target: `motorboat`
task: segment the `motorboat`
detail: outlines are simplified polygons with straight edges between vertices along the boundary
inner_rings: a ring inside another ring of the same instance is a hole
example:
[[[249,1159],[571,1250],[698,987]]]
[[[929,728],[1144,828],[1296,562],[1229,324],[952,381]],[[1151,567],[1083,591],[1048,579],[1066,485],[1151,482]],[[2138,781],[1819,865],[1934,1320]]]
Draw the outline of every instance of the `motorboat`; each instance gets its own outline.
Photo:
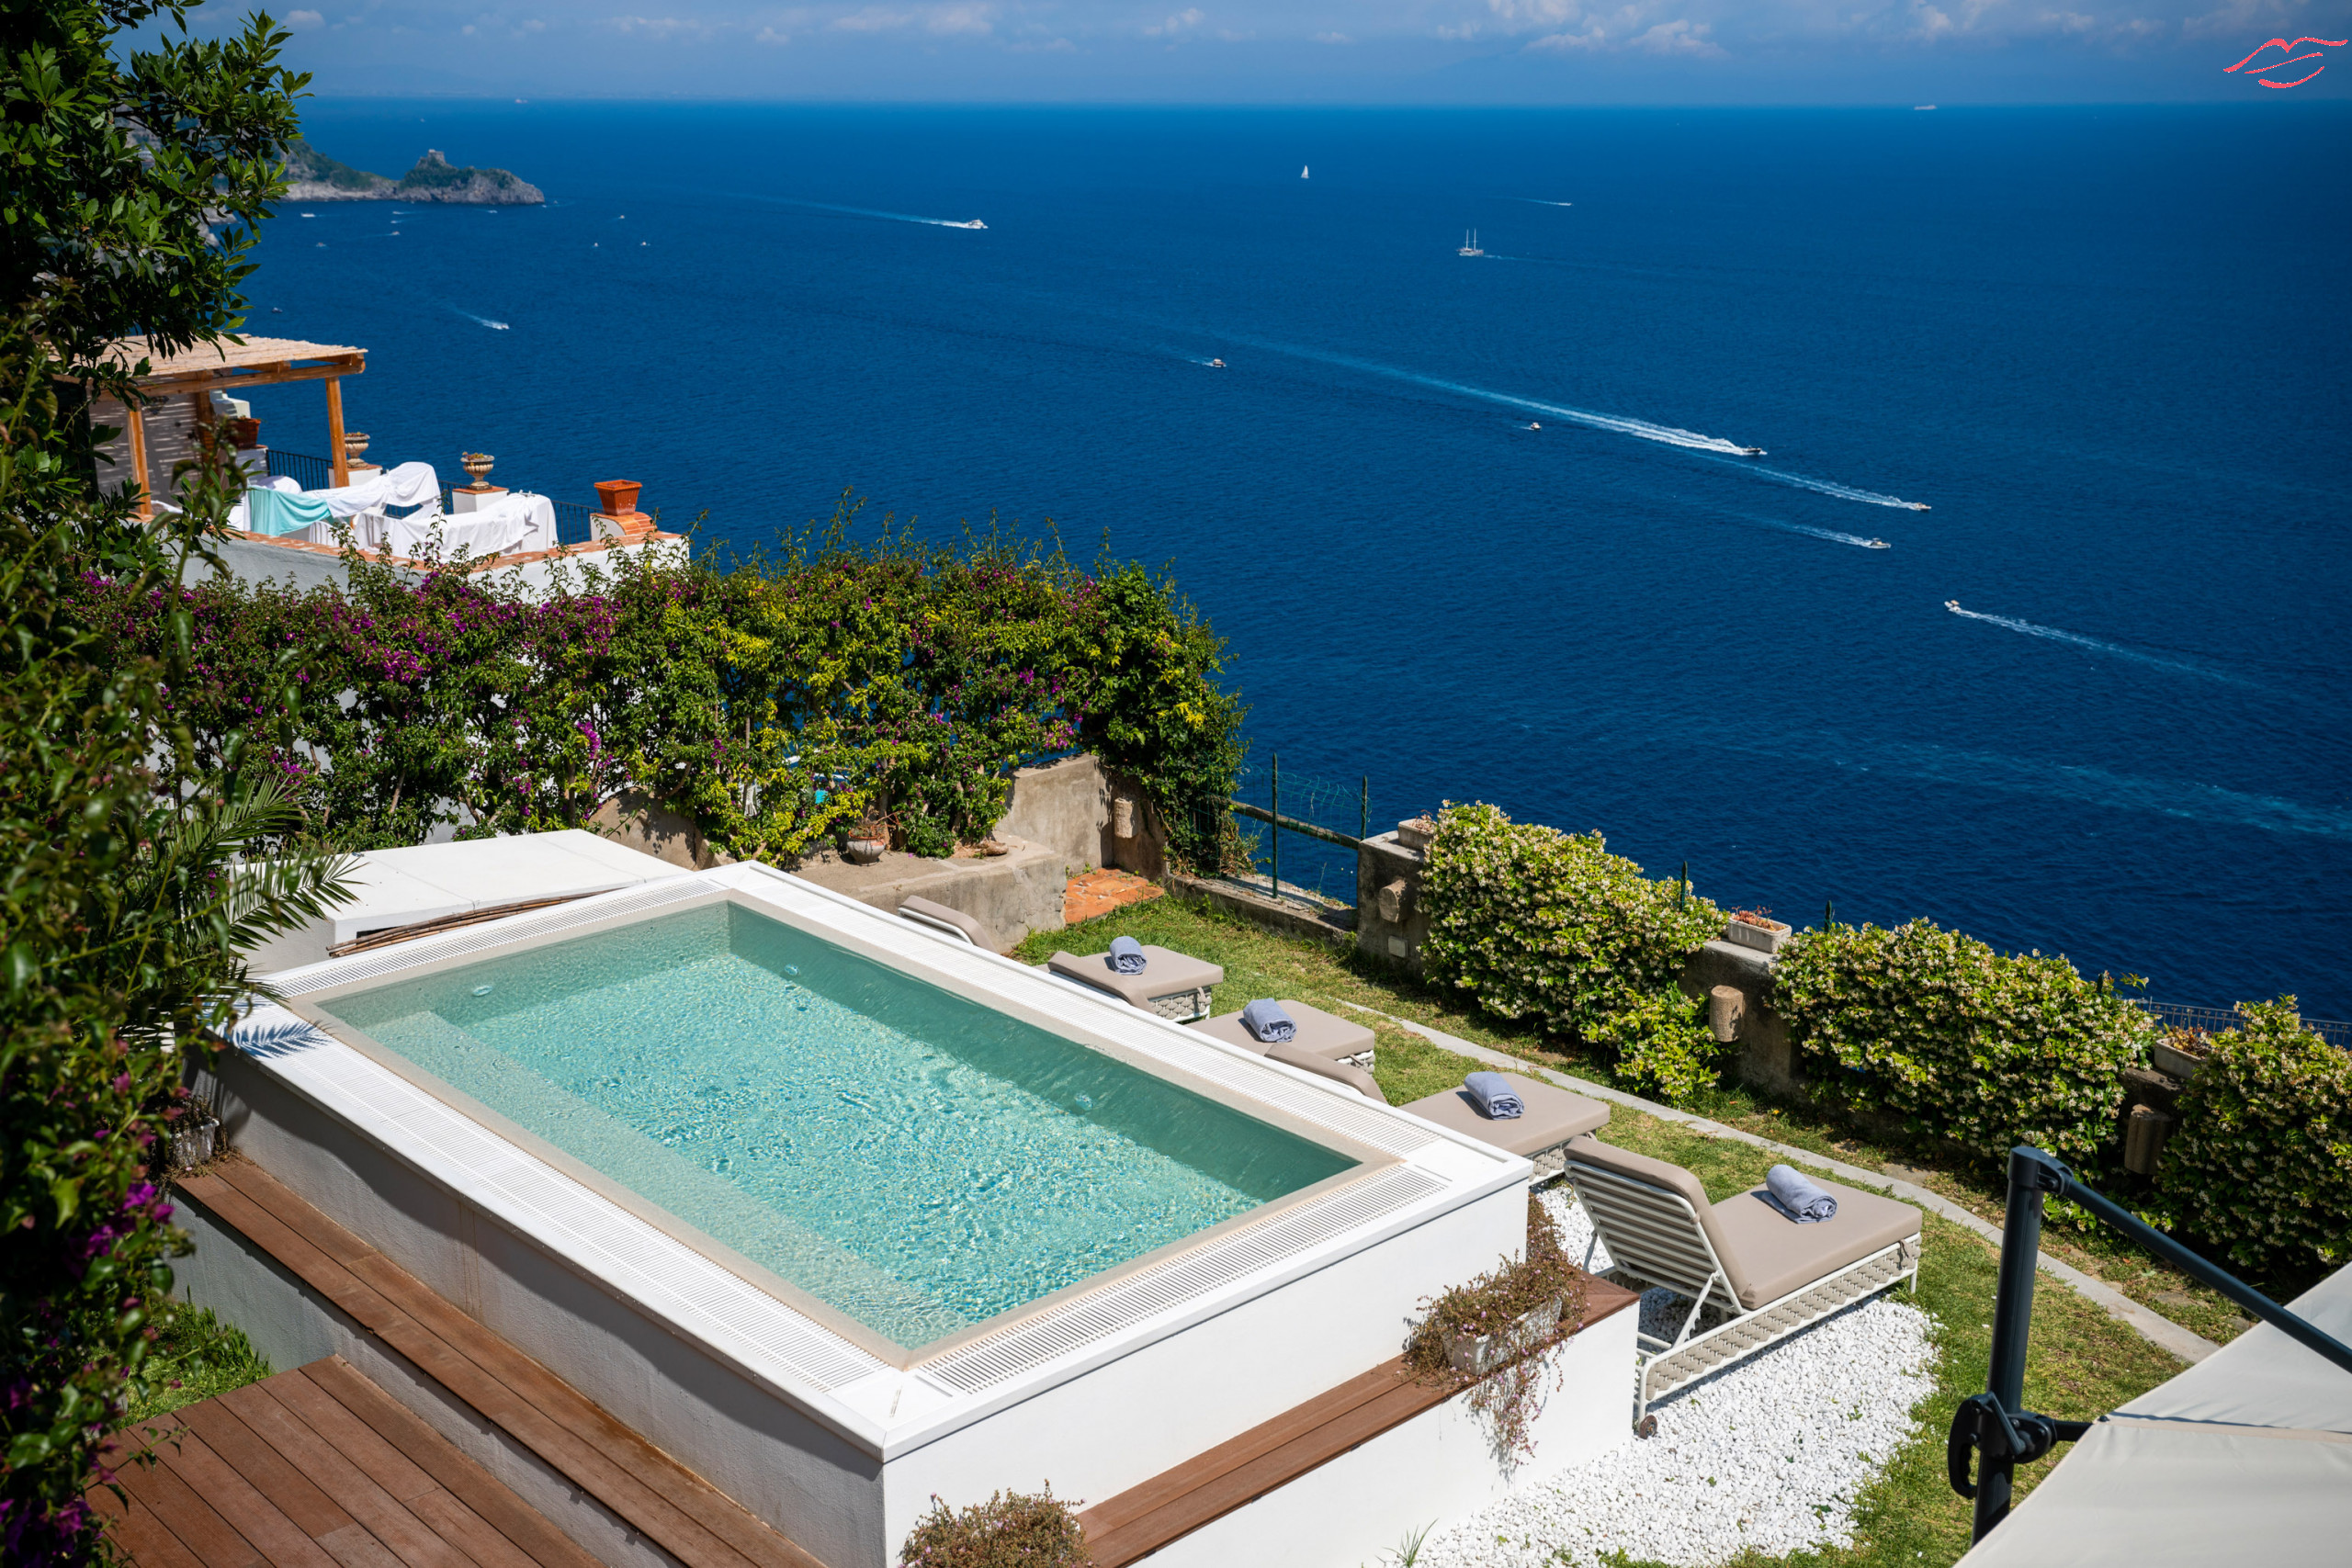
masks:
[[[1459,255],[1466,257],[1483,256],[1485,253],[1477,244],[1476,230],[1465,231],[1464,243],[1458,252]]]
[[[1928,503],[1914,502],[1909,504],[1912,510],[1924,513],[1932,510]]]
[[[1874,538],[1867,541],[1866,547],[1883,549],[1891,547],[1885,540]]]
[[[1958,613],[1962,608],[1957,600],[1949,600],[1945,602],[1946,610]]]
[[[985,230],[987,226],[984,221],[977,219],[959,222],[945,220],[944,226],[970,230]]]
[[[1531,431],[1541,431],[1542,427],[1539,422],[1531,422],[1526,428]]]
[[[1758,446],[1745,446],[1740,449],[1743,456],[1758,457],[1765,455],[1765,449]]]
[[[1218,368],[1227,367],[1221,357],[1216,357],[1206,363],[1208,367]]]

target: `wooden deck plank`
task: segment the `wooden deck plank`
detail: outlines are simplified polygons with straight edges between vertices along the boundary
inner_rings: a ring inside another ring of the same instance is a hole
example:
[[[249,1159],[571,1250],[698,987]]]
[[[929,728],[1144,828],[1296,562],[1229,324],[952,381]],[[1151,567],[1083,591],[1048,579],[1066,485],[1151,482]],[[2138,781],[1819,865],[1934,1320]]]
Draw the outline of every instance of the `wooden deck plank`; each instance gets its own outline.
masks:
[[[402,1452],[337,1402],[332,1394],[311,1381],[303,1370],[296,1370],[268,1380],[267,1391],[391,1495],[404,1503],[435,1487],[438,1483]]]
[[[216,1167],[216,1181],[300,1245],[279,1259],[313,1284],[343,1275],[388,1311],[379,1337],[540,1458],[692,1568],[821,1568],[815,1558],[335,1223],[252,1162],[232,1158]]]
[[[537,1560],[445,1489],[437,1486],[429,1493],[411,1500],[410,1506],[420,1519],[485,1568],[546,1568]]]
[[[596,1560],[575,1544],[550,1522],[416,1416],[336,1357],[305,1368],[311,1379],[334,1395],[338,1402],[407,1454],[448,1492],[540,1563],[551,1568],[599,1568]]]
[[[194,1427],[183,1426],[172,1440],[158,1442],[155,1450],[163,1462],[230,1521],[274,1568],[334,1568],[333,1560],[316,1543],[311,1535],[216,1453]]]
[[[184,1179],[176,1186],[297,1274],[364,1326],[380,1333],[398,1312],[328,1254],[263,1205],[217,1174]]]
[[[343,1568],[406,1568],[405,1564],[361,1525],[354,1524],[321,1539],[321,1544]]]
[[[351,1517],[322,1491],[300,1468],[271,1446],[222,1402],[214,1398],[177,1412],[223,1461],[267,1497],[314,1540],[353,1523]]]
[[[205,1568],[201,1561],[187,1550],[148,1506],[134,1497],[127,1505],[108,1488],[95,1488],[90,1495],[93,1507],[110,1517],[106,1534],[141,1568]]]
[[[282,1455],[304,1467],[331,1499],[408,1568],[481,1568],[466,1554],[440,1539],[342,1452],[266,1392],[266,1380],[220,1396],[242,1419]],[[345,1530],[320,1540],[339,1562],[344,1558],[329,1540],[346,1538]]]
[[[206,1568],[266,1568],[260,1551],[180,1477],[164,1465],[129,1462],[117,1471],[119,1481],[134,1498],[147,1506],[176,1540]]]

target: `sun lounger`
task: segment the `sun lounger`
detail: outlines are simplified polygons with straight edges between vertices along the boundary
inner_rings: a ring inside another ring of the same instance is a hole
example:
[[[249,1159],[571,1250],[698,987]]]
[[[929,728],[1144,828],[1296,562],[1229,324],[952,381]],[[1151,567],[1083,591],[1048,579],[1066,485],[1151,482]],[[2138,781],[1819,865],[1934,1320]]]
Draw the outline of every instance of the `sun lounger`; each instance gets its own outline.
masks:
[[[985,924],[970,915],[925,898],[910,896],[901,900],[897,912],[901,918],[990,952],[1000,951],[995,935]]]
[[[1384,1104],[1387,1103],[1386,1097],[1370,1072],[1342,1061],[1336,1061],[1298,1046],[1295,1042],[1275,1043],[1265,1048],[1262,1053],[1269,1060],[1285,1064],[1349,1087],[1363,1096]]]
[[[1280,1003],[1296,1026],[1289,1044],[1332,1063],[1343,1064],[1368,1071],[1374,1066],[1375,1037],[1370,1028],[1286,998]],[[1242,1014],[1238,1010],[1201,1021],[1193,1027],[1262,1055],[1270,1054],[1268,1044],[1256,1039],[1241,1022]]]
[[[1907,1278],[1916,1285],[1920,1249],[1919,1211],[1884,1196],[1826,1182],[1819,1184],[1838,1201],[1837,1217],[1820,1224],[1794,1224],[1761,1197],[1761,1186],[1713,1204],[1689,1170],[1589,1140],[1570,1149],[1566,1172],[1611,1259],[1612,1277],[1667,1289],[1694,1303],[1672,1342],[1643,1333],[1636,1424],[1663,1395],[1775,1343],[1866,1296]],[[1723,1320],[1694,1334],[1711,1307]]]
[[[1487,1119],[1466,1090],[1458,1087],[1401,1107],[1409,1113],[1538,1163],[1538,1178],[1557,1172],[1567,1146],[1607,1123],[1611,1113],[1607,1104],[1521,1075],[1501,1074],[1523,1100],[1524,1113],[1515,1119]]]
[[[1112,967],[1108,952],[1080,956],[1057,951],[1047,962],[1052,974],[1107,993],[1136,1007],[1180,1023],[1204,1018],[1210,1011],[1212,988],[1225,979],[1223,968],[1161,947],[1147,944],[1142,948],[1148,963],[1141,974],[1122,975]]]

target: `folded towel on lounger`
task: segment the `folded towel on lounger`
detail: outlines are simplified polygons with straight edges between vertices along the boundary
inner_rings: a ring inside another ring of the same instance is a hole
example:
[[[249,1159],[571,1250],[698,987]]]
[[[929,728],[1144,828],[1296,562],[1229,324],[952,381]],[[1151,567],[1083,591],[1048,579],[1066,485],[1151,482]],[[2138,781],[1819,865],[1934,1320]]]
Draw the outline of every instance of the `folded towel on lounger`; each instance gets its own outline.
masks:
[[[1790,1167],[1781,1163],[1768,1169],[1765,1200],[1795,1224],[1820,1223],[1833,1219],[1838,1211],[1837,1199]]]
[[[1239,1021],[1253,1038],[1263,1043],[1277,1043],[1290,1042],[1296,1034],[1296,1025],[1278,1001],[1261,998],[1250,1001],[1241,1012]]]
[[[1140,944],[1130,937],[1122,936],[1114,939],[1110,942],[1109,953],[1111,966],[1119,974],[1135,975],[1145,971],[1147,960]]]
[[[1507,1079],[1498,1073],[1482,1071],[1471,1074],[1465,1078],[1464,1087],[1479,1111],[1489,1119],[1517,1119],[1524,1114],[1524,1105]]]

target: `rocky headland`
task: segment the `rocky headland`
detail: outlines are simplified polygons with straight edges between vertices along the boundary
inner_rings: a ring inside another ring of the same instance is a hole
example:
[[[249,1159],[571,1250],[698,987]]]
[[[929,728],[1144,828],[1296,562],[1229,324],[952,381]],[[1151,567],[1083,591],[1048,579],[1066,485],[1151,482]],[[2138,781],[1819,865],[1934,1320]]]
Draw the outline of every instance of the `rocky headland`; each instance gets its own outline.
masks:
[[[287,201],[387,200],[411,204],[439,203],[511,206],[544,204],[542,191],[503,169],[452,166],[438,150],[428,150],[409,173],[397,181],[334,161],[302,141],[288,150]]]

